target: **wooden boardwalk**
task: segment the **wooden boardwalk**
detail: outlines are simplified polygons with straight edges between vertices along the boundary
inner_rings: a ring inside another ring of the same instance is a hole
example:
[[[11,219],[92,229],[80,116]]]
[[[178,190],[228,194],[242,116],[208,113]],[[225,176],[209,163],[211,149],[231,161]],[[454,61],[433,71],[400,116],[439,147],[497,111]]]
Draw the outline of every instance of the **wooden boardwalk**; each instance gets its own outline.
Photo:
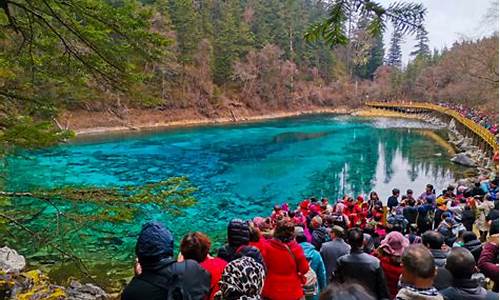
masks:
[[[374,102],[367,102],[366,105],[372,107],[377,108],[388,109],[403,110],[408,109],[424,111],[435,111],[447,115],[451,117],[464,126],[483,140],[495,151],[499,150],[498,149],[498,144],[495,136],[488,130],[482,126],[478,124],[472,120],[462,116],[461,114],[454,110],[438,105],[430,103],[420,102]]]

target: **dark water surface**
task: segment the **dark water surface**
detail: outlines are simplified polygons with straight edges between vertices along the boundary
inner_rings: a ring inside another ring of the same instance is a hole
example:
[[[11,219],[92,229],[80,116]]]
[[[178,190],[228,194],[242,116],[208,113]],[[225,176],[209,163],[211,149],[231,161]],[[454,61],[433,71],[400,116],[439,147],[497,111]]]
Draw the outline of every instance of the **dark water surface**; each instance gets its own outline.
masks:
[[[343,116],[319,115],[301,118],[293,118],[238,125],[178,129],[161,132],[111,137],[75,142],[10,158],[6,172],[6,184],[9,190],[24,190],[71,185],[87,185],[108,186],[135,185],[160,180],[166,177],[185,175],[199,190],[197,194],[198,204],[186,210],[185,216],[174,218],[160,211],[148,208],[141,212],[135,223],[99,231],[84,229],[70,239],[73,250],[97,266],[105,278],[116,278],[130,273],[129,267],[124,274],[123,266],[132,260],[135,238],[141,224],[149,220],[162,220],[171,228],[178,241],[184,232],[198,230],[207,232],[218,242],[222,241],[228,220],[234,217],[246,218],[269,214],[273,204],[285,202],[296,204],[299,200],[313,195],[337,200],[344,193],[365,194],[375,189],[385,200],[394,186],[404,190],[411,188],[420,193],[429,181],[439,188],[444,187],[464,170],[449,162],[450,155],[444,146],[434,139],[439,130],[421,122],[390,119],[365,119]],[[50,264],[52,255],[31,245],[12,245],[36,262]],[[54,276],[63,277],[76,271],[66,265],[52,272]],[[47,222],[47,218],[38,218],[27,222],[27,226],[37,226],[36,222]],[[51,215],[50,208],[40,214]],[[34,207],[46,204],[29,203]]]

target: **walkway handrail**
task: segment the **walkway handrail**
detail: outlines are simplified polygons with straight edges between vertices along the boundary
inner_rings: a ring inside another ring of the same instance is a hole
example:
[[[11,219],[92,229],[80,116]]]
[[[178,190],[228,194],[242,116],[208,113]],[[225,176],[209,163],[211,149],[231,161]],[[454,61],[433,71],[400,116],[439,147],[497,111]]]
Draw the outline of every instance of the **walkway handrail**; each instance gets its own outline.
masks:
[[[498,150],[498,144],[495,137],[489,130],[478,124],[472,120],[467,118],[463,116],[458,112],[452,109],[447,108],[439,105],[424,102],[418,103],[390,102],[378,102],[375,101],[371,102],[366,102],[366,106],[377,107],[386,107],[407,108],[411,108],[431,110],[439,112],[450,116],[459,122],[473,132],[491,146],[495,151]]]

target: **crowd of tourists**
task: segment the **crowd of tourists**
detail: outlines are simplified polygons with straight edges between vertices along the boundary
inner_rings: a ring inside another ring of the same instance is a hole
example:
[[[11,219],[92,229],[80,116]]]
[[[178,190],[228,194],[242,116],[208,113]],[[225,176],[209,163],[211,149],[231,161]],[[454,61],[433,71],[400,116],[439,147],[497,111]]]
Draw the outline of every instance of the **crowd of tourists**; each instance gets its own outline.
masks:
[[[287,300],[310,299],[326,300],[347,299],[425,299],[431,300],[452,299],[498,299],[499,266],[498,261],[499,245],[498,232],[498,177],[476,182],[470,187],[466,182],[437,192],[431,184],[418,193],[408,190],[403,194],[396,188],[384,203],[375,192],[354,198],[349,196],[336,200],[309,198],[293,206],[288,204],[276,205],[269,216],[255,217],[249,220],[232,219],[227,226],[227,242],[218,249],[211,249],[211,240],[203,232],[193,232],[184,236],[179,244],[179,254],[174,256],[174,236],[162,223],[151,222],[144,225],[137,241],[135,275],[122,294],[122,300],[157,299]]]
[[[498,122],[498,115],[496,115],[492,112],[490,113],[486,113],[462,104],[447,103],[439,103],[439,105],[452,109],[460,113],[464,117],[472,120],[490,131],[493,135],[497,135],[499,133]]]

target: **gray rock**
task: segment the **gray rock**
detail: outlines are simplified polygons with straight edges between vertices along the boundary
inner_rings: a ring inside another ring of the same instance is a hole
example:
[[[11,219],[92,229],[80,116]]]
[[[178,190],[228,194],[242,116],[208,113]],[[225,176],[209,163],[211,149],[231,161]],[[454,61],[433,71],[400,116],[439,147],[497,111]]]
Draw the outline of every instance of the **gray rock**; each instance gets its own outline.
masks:
[[[458,153],[452,158],[450,160],[455,163],[465,166],[470,167],[475,167],[476,165],[476,164],[467,154],[463,153]]]
[[[88,283],[84,285],[77,281],[71,281],[70,286],[66,289],[67,299],[76,300],[103,300],[108,298],[108,296],[104,290],[97,286]]]
[[[2,247],[4,248],[0,248],[0,270],[1,270],[8,273],[11,272],[18,272],[22,271],[25,267],[26,265],[26,261],[24,257],[16,252],[16,251],[7,247]]]

